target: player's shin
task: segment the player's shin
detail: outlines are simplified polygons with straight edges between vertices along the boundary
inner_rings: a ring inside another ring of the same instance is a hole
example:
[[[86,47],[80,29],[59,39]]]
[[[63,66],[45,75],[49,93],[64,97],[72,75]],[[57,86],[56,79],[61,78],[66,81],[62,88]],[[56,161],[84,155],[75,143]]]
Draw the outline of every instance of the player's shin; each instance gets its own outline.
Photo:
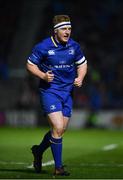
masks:
[[[39,151],[42,155],[44,152],[44,151],[50,147],[50,143],[51,131],[48,131],[44,136],[42,141],[39,145]]]
[[[55,163],[55,168],[59,168],[62,167],[62,138],[61,137],[59,138],[55,138],[51,136],[50,142],[51,144],[51,148],[53,156]]]

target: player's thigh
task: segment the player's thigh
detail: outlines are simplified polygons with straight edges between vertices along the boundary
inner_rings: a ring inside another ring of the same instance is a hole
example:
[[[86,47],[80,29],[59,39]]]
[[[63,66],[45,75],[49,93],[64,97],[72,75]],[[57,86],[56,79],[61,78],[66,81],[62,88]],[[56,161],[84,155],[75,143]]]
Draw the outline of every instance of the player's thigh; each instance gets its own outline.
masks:
[[[65,118],[65,122],[66,124],[69,118],[70,120],[70,118],[72,114],[73,100],[71,96],[69,96],[65,102],[62,110],[63,115]],[[68,117],[68,118],[67,119],[67,117]]]
[[[64,132],[67,128],[69,123],[70,118],[68,117],[63,116],[65,117],[63,117],[64,121]]]
[[[50,92],[42,92],[41,90],[40,95],[40,100],[42,109],[45,115],[46,113],[46,115],[54,112],[62,111],[62,104],[58,97],[54,94]]]
[[[48,116],[48,120],[50,124],[52,127],[52,128],[59,129],[63,129],[64,125],[64,118],[62,112],[63,111],[56,111],[58,112],[49,113]]]

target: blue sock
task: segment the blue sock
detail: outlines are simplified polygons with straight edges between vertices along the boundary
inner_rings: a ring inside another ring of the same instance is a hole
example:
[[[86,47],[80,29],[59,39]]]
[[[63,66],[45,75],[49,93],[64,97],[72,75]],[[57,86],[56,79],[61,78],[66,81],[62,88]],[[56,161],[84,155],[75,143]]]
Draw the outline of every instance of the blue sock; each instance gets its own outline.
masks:
[[[59,139],[53,138],[52,135],[50,139],[51,147],[51,148],[53,156],[55,163],[55,168],[59,168],[62,167],[62,138],[57,138]]]
[[[39,153],[40,151],[43,155],[43,153],[48,147],[50,147],[50,143],[51,131],[48,131],[45,135],[42,141],[39,145]]]

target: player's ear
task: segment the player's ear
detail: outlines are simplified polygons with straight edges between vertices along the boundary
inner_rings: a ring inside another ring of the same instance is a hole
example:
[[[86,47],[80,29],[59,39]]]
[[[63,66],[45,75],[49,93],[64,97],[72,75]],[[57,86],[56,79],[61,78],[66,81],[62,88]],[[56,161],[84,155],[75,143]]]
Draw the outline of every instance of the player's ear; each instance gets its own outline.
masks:
[[[57,34],[57,30],[54,30],[54,34]]]

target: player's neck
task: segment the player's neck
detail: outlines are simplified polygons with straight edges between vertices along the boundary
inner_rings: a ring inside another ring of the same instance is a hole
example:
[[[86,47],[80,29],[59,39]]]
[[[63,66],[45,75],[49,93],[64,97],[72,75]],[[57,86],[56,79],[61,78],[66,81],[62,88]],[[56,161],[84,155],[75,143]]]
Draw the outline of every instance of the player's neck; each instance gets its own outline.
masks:
[[[59,44],[64,45],[62,46],[66,46],[67,42],[65,42],[58,40],[57,36],[54,36],[55,41]]]

